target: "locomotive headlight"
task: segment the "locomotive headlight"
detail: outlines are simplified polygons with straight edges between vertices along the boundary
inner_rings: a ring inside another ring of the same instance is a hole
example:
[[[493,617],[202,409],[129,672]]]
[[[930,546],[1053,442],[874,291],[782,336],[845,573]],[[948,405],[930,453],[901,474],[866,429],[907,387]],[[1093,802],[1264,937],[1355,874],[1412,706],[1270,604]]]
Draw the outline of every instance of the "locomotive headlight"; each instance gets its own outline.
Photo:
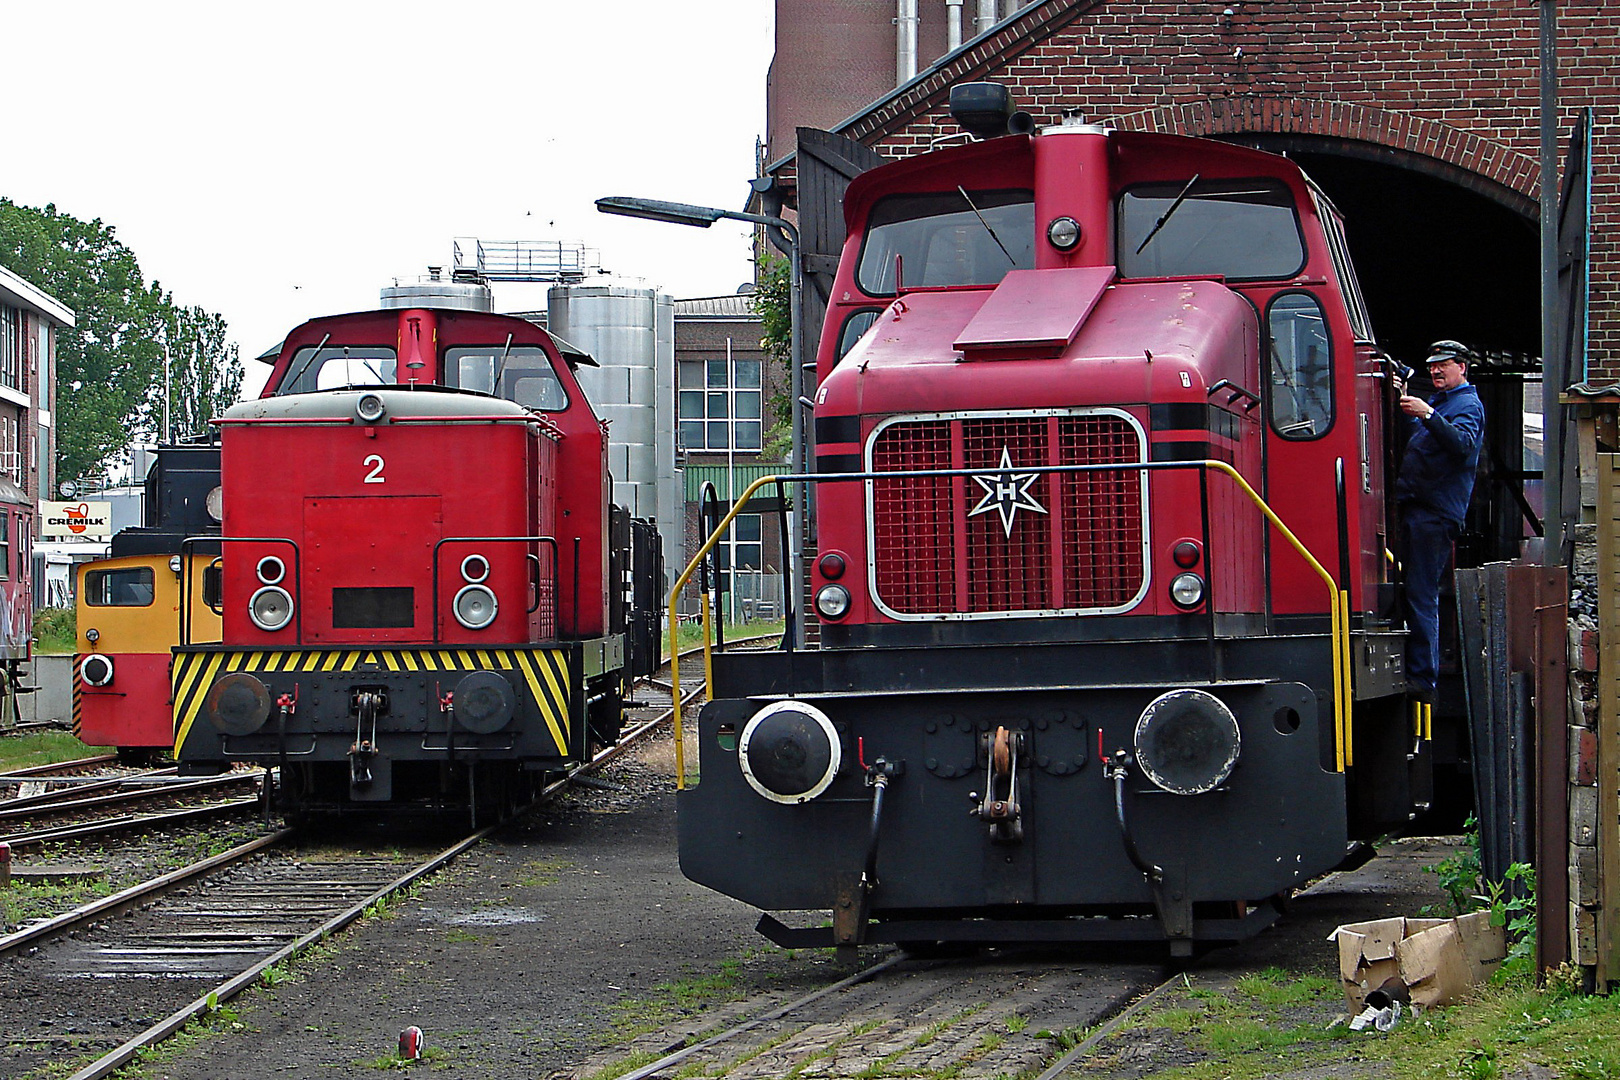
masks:
[[[267,686],[254,675],[246,672],[232,672],[216,680],[205,695],[204,706],[207,717],[216,728],[226,734],[242,736],[252,734],[262,727],[271,714],[271,698]]]
[[[281,582],[285,575],[286,570],[285,565],[281,559],[275,556],[266,556],[259,561],[256,568],[256,572],[260,582],[267,585],[275,585]]]
[[[86,685],[92,687],[102,687],[108,685],[113,680],[114,667],[112,659],[102,654],[92,654],[87,656],[81,665],[81,678]]]
[[[284,589],[276,585],[266,585],[257,590],[250,599],[249,614],[254,624],[262,630],[274,632],[283,628],[291,621],[294,606],[290,594]]]
[[[210,518],[216,522],[222,522],[223,505],[222,500],[222,488],[217,485],[210,490],[205,498],[205,509]]]
[[[821,573],[827,580],[832,581],[841,578],[847,568],[843,556],[835,552],[829,552],[822,555],[818,561],[818,567]]]
[[[487,578],[490,569],[488,561],[484,556],[475,553],[467,556],[461,563],[460,571],[465,581],[472,583],[481,583]]]
[[[178,555],[173,555],[169,561],[169,567],[171,571],[177,574],[181,572],[182,568],[182,558]]]
[[[837,732],[829,718],[813,705],[799,701],[778,701],[757,712],[743,728],[738,743],[739,762],[746,781],[761,796],[775,803],[796,804],[815,798],[830,786],[841,764],[841,745]]]
[[[1047,238],[1052,245],[1060,250],[1066,251],[1074,247],[1079,241],[1081,234],[1080,226],[1072,217],[1060,216],[1050,222],[1047,231]]]
[[[841,618],[849,610],[851,599],[849,591],[841,585],[831,584],[824,587],[815,594],[815,605],[818,613],[825,618],[832,619]]]
[[[99,640],[100,634],[98,629],[92,627],[86,630],[84,635],[87,641],[93,645]]]
[[[1172,794],[1192,795],[1210,792],[1226,780],[1237,761],[1242,744],[1237,720],[1224,702],[1203,690],[1179,689],[1160,695],[1142,713],[1135,730],[1135,756],[1139,765],[1154,784]]]
[[[373,392],[362,393],[356,402],[355,409],[357,417],[361,420],[368,423],[375,423],[383,418],[386,412],[386,406],[381,396]]]
[[[1183,573],[1178,575],[1171,581],[1170,588],[1171,599],[1179,606],[1186,608],[1196,607],[1204,598],[1205,582],[1195,573]]]
[[[495,619],[498,611],[498,604],[494,592],[482,584],[468,584],[458,591],[453,602],[453,611],[458,622],[469,630],[480,630],[489,626]]]

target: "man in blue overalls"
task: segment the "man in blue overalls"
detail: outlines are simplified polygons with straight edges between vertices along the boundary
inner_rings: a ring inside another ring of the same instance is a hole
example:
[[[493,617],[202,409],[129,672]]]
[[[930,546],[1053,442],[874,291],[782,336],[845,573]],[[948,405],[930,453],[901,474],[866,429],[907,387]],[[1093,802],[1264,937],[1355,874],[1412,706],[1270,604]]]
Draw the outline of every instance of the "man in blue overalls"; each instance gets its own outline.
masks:
[[[1432,344],[1426,361],[1435,392],[1428,402],[1402,391],[1398,406],[1408,418],[1409,437],[1395,489],[1406,536],[1406,596],[1408,631],[1406,667],[1408,693],[1431,702],[1436,684],[1439,654],[1438,615],[1440,583],[1469,504],[1482,442],[1484,413],[1477,389],[1467,382],[1467,365],[1474,355],[1457,341],[1443,340]]]

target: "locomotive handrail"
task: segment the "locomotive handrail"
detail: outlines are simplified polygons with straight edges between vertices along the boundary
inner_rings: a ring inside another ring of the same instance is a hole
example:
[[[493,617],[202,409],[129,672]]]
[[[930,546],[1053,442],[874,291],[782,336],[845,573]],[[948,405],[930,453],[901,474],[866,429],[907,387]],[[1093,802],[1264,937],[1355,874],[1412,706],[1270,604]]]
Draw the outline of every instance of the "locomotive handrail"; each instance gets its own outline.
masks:
[[[447,543],[537,542],[551,546],[553,557],[553,589],[552,633],[554,637],[560,633],[560,592],[554,579],[560,567],[560,553],[559,542],[554,536],[529,536],[445,537],[436,542],[431,558],[432,620],[432,631],[436,636],[439,632],[439,565],[439,549]],[[539,601],[539,582],[535,581],[537,606]],[[531,606],[526,613],[532,613],[536,608]],[[575,604],[579,604],[576,592]]]
[[[302,645],[303,598],[301,591],[301,552],[298,544],[287,537],[233,537],[209,535],[183,538],[180,545],[182,558],[186,556],[188,546],[208,542],[237,542],[277,544],[285,544],[293,548],[293,563],[294,631],[295,644]],[[191,574],[185,573],[181,582],[181,615],[179,644],[183,646],[191,644],[190,596]],[[223,581],[221,587],[221,614],[223,614]],[[223,547],[219,557],[222,561]]]
[[[1335,765],[1338,772],[1353,764],[1353,752],[1350,746],[1351,718],[1351,670],[1349,636],[1349,595],[1233,466],[1222,461],[1209,459],[1180,462],[1127,462],[1085,465],[1043,466],[1036,471],[1057,474],[1128,470],[1146,472],[1191,468],[1213,469],[1230,477],[1327,586],[1329,595],[1330,637],[1333,659]],[[678,655],[676,607],[681,590],[758,489],[768,484],[805,484],[923,478],[942,478],[1000,474],[1003,470],[997,467],[968,469],[901,470],[873,472],[766,475],[755,480],[732,503],[731,508],[701,545],[671,588],[667,602],[667,621],[671,655]],[[685,789],[684,748],[679,669],[672,663],[671,676],[673,699],[676,703],[673,719],[677,790]]]

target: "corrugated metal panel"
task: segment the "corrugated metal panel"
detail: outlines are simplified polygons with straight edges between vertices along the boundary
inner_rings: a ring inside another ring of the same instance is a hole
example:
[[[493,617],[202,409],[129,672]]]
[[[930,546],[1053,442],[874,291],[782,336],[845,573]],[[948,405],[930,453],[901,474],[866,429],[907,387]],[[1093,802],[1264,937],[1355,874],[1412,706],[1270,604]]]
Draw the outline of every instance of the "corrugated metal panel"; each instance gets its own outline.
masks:
[[[689,464],[684,467],[686,501],[696,501],[704,482],[712,482],[720,498],[725,501],[728,489],[728,465],[695,465]],[[785,463],[771,464],[751,464],[730,466],[732,490],[739,495],[753,482],[764,476],[789,474],[792,470]],[[755,498],[770,496],[774,492],[762,490]],[[789,485],[787,493],[791,499],[793,492]]]

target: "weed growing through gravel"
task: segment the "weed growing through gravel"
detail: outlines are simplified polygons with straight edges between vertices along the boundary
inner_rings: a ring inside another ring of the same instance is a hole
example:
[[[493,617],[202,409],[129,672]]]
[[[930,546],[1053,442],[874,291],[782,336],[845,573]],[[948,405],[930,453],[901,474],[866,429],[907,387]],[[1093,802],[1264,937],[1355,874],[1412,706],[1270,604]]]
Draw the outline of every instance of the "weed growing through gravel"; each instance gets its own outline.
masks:
[[[514,882],[518,887],[537,888],[555,885],[563,871],[572,869],[574,864],[565,860],[548,858],[529,863],[522,867],[521,872]]]
[[[32,920],[54,916],[123,890],[158,873],[163,873],[217,854],[262,835],[263,827],[256,823],[237,823],[218,827],[216,832],[201,829],[150,836],[132,841],[112,853],[96,844],[49,845],[16,861],[15,866],[48,866],[54,863],[68,863],[106,869],[102,877],[55,881],[33,881],[15,876],[9,889],[0,891],[0,927],[15,927]]]
[[[410,1069],[426,1063],[430,1069],[448,1068],[450,1064],[449,1053],[442,1048],[433,1046],[423,1047],[420,1061],[402,1058],[395,1052],[382,1055],[369,1061],[356,1061],[351,1064],[361,1067],[378,1070]]]
[[[614,1041],[622,1041],[660,1028],[677,1014],[690,1013],[719,1002],[734,1000],[741,996],[738,987],[742,961],[738,959],[721,960],[720,970],[713,974],[659,984],[653,989],[661,996],[648,999],[623,998],[613,1006],[615,1016],[611,1026],[611,1036]]]
[[[1228,988],[1214,988],[1187,981],[1166,1003],[1133,1019],[1122,1030],[1149,1046],[1162,1043],[1199,1059],[1193,1064],[1155,1069],[1152,1076],[1182,1080],[1250,1080],[1318,1061],[1326,1046],[1348,1034],[1342,1027],[1328,1030],[1324,1021],[1337,1013],[1341,991],[1338,982],[1317,976],[1299,975],[1274,967],[1238,979]]]

